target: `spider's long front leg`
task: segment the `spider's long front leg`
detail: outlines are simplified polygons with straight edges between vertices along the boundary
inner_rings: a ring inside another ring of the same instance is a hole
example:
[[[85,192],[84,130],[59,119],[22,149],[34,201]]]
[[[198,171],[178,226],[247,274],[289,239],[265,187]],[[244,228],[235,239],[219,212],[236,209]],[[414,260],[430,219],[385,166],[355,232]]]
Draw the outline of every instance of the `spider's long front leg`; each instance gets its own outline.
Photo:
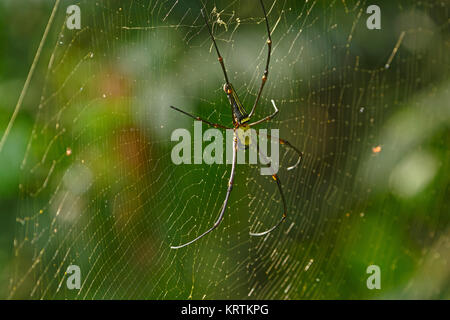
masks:
[[[234,131],[233,138],[233,156],[231,172],[229,180],[228,185],[226,196],[219,215],[218,218],[212,227],[202,234],[194,239],[184,244],[177,246],[171,246],[171,249],[178,249],[189,245],[193,243],[206,235],[218,227],[222,220],[224,216],[229,198],[233,187],[235,172],[236,163],[237,149],[237,138],[236,131]]]
[[[268,37],[267,41],[268,51],[265,69],[262,78],[260,87],[256,98],[253,106],[249,115],[250,119],[252,117],[255,111],[257,105],[261,96],[262,91],[267,80],[270,61],[272,45],[270,26],[269,25],[265,8],[262,0],[260,0],[260,2],[264,15]]]
[[[196,120],[200,121],[209,125],[215,128],[230,129],[232,129],[231,128],[224,126],[220,124],[210,122],[201,118],[197,116],[195,116],[176,107],[172,106],[169,107],[192,118]]]
[[[218,57],[218,60],[220,64],[224,75],[225,81],[227,85],[229,84],[229,80],[227,75],[226,68],[224,63],[223,58],[221,55],[211,28],[208,21],[208,18],[207,18],[205,13],[206,9],[204,4],[203,3],[203,8],[201,9],[201,13],[203,17],[207,28],[214,46]]]
[[[285,197],[282,189],[281,182],[278,176],[275,172],[273,172],[272,177],[277,184],[278,189],[282,200],[283,206],[283,213],[281,218],[274,226],[267,230],[262,232],[256,233],[250,232],[249,234],[252,236],[263,236],[269,233],[275,229],[286,219],[287,213],[287,207]],[[261,152],[258,147],[258,152],[261,157],[265,159],[266,164],[268,161],[267,157]]]

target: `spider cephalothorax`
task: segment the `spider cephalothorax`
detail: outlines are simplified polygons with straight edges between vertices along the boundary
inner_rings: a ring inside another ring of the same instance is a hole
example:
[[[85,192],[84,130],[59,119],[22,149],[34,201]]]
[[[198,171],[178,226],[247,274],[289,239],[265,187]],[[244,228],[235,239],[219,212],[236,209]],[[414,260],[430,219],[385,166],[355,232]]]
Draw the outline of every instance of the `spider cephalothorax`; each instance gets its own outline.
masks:
[[[235,123],[236,121],[235,126],[239,126],[244,124],[248,122],[250,119],[247,113],[239,99],[236,92],[230,82],[229,84],[224,84],[224,90],[226,93],[232,109],[233,116]]]

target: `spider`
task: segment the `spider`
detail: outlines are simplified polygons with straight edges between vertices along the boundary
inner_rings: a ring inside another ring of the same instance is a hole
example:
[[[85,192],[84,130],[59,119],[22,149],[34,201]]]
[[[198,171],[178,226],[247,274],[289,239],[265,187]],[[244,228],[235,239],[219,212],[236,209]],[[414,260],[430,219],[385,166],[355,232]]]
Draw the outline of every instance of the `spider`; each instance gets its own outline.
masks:
[[[262,0],[259,1],[263,12],[268,35],[267,43],[268,49],[265,70],[264,70],[259,90],[250,113],[247,113],[239,99],[236,92],[229,80],[223,58],[220,53],[209,23],[204,11],[204,4],[201,13],[203,17],[211,39],[218,57],[218,60],[221,66],[225,80],[223,87],[230,104],[233,124],[233,128],[211,122],[172,106],[169,107],[196,120],[204,123],[215,128],[228,129],[233,129],[233,151],[232,164],[226,196],[215,224],[206,231],[189,242],[176,246],[171,246],[171,249],[178,249],[189,245],[197,241],[218,227],[222,220],[226,209],[233,186],[235,174],[236,162],[236,158],[238,147],[238,137],[237,130],[241,128],[245,130],[251,127],[270,120],[276,116],[279,111],[275,104],[274,100],[271,101],[275,111],[270,115],[254,122],[250,122],[260,99],[262,91],[267,80],[272,46],[271,33],[265,8]],[[269,233],[275,229],[286,219],[287,209],[285,197],[282,189],[280,180],[277,174],[273,172],[272,177],[276,183],[283,203],[283,213],[281,219],[272,227],[265,231],[257,233],[250,232],[250,236],[263,236]],[[277,138],[280,144],[288,147],[295,151],[299,156],[297,162],[286,170],[291,170],[297,167],[302,160],[303,154],[295,147],[285,140]],[[259,156],[264,156],[258,148]]]

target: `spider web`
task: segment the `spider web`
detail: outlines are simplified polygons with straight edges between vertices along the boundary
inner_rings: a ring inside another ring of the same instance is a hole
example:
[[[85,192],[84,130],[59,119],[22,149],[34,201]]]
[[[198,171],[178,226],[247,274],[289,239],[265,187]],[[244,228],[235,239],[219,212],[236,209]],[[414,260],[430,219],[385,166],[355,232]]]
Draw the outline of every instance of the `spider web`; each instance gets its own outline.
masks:
[[[55,2],[55,13],[23,105],[33,119],[21,164],[20,201],[16,215],[14,254],[9,293],[9,298],[132,299],[292,299],[402,297],[449,297],[444,284],[449,273],[434,279],[437,289],[424,290],[423,274],[440,264],[430,262],[437,252],[448,259],[448,205],[443,204],[449,179],[441,178],[430,187],[434,199],[413,208],[388,191],[389,172],[411,151],[429,148],[448,125],[448,7],[440,1],[382,1],[382,30],[367,30],[367,1],[264,1],[272,31],[273,47],[269,75],[255,119],[271,114],[273,98],[281,112],[274,120],[259,127],[280,129],[280,136],[304,152],[304,160],[294,172],[285,169],[297,160],[294,153],[281,149],[280,175],[288,205],[288,219],[279,229],[262,238],[248,236],[249,231],[262,231],[273,225],[282,215],[282,205],[276,186],[270,178],[259,175],[259,166],[238,165],[233,192],[221,226],[193,245],[174,251],[169,246],[187,242],[212,226],[224,200],[230,165],[174,165],[171,160],[171,131],[184,127],[193,134],[193,120],[168,108],[169,104],[229,127],[232,118],[222,89],[223,76],[200,12],[200,2],[150,0],[116,1],[80,1],[82,30],[68,30],[65,24],[67,1]],[[267,35],[258,1],[208,1],[205,5],[231,80],[248,111],[256,96],[265,64]],[[366,288],[366,266],[373,264],[382,266],[384,291],[378,294]],[[429,119],[428,127],[403,124],[411,139],[406,142],[399,138],[394,119]],[[80,265],[82,277],[81,290],[67,289],[67,266]],[[435,166],[434,178],[449,176],[448,161]]]

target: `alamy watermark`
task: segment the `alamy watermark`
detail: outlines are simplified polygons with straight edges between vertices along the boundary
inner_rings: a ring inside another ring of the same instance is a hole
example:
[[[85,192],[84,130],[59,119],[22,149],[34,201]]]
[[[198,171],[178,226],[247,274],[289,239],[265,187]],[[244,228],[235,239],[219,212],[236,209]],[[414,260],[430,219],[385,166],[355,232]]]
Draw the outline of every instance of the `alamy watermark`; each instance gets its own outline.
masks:
[[[78,30],[81,29],[81,11],[79,6],[77,5],[71,5],[67,7],[66,11],[67,17],[66,24],[67,28],[71,30],[76,29]]]
[[[179,141],[173,148],[171,154],[172,162],[177,165],[182,164],[217,164],[232,164],[234,131],[238,140],[237,164],[246,164],[248,155],[248,164],[255,164],[259,163],[266,166],[260,168],[261,175],[273,175],[277,173],[279,168],[279,129],[271,129],[269,135],[266,129],[260,129],[257,131],[249,127],[241,127],[234,129],[225,129],[225,139],[221,130],[215,128],[211,128],[202,133],[202,121],[194,121],[193,156],[192,153],[192,139],[191,134],[188,130],[183,128],[175,129],[171,135],[171,141]],[[208,142],[208,143],[203,150],[203,142]],[[270,152],[268,149],[268,142],[270,139]],[[224,141],[225,140],[226,149],[224,153]]]
[[[366,12],[366,13],[370,15],[366,21],[366,25],[369,30],[380,29],[381,29],[381,10],[379,6],[377,5],[371,5],[367,7]]]
[[[81,287],[81,270],[79,266],[77,265],[71,265],[67,268],[66,273],[68,276],[66,283],[68,289],[71,290],[77,289],[78,291]]]
[[[377,265],[369,265],[366,270],[366,273],[371,275],[367,278],[366,282],[367,288],[371,290],[376,289],[381,289],[381,270],[379,266]]]

